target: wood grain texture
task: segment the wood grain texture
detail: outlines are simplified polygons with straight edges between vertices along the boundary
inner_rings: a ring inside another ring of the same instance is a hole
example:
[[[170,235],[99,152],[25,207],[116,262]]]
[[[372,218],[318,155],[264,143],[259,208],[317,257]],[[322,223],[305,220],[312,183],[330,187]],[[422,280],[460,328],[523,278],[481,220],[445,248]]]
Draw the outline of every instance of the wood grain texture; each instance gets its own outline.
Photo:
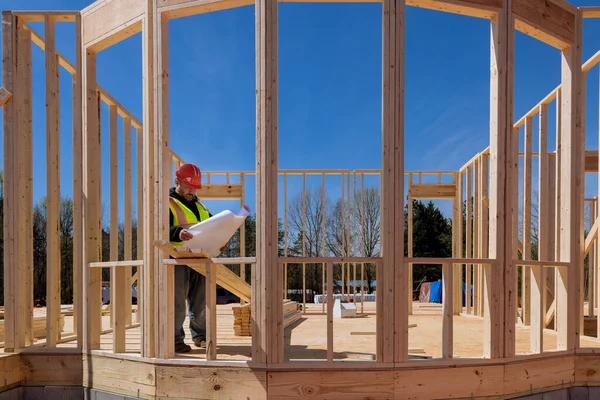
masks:
[[[144,7],[146,2],[143,0],[105,0],[99,2],[94,6],[83,11],[83,41],[86,46],[92,44],[96,45],[100,39],[107,40],[112,36],[118,35],[120,31],[130,26],[132,22],[144,14]],[[130,32],[129,36],[141,30],[141,24],[138,24],[135,32]],[[111,41],[109,45],[115,44],[117,41]],[[119,41],[126,38],[121,35]],[[100,50],[101,48],[95,48],[93,50]],[[103,44],[102,48],[108,47]]]
[[[575,14],[572,10],[562,7],[554,2],[545,0],[513,0],[513,13],[516,19],[515,24],[515,28],[520,31],[559,49],[564,49],[575,42]]]
[[[21,374],[21,381],[24,386],[56,385],[65,386],[81,386],[83,383],[83,371],[82,356],[79,354],[21,354],[20,358]]]
[[[230,399],[241,398],[249,400],[258,400],[267,399],[267,384],[266,371],[255,371],[245,368],[212,368],[193,366],[156,366],[156,381],[157,387],[156,396],[160,398],[169,397],[192,399]]]
[[[527,361],[509,364],[505,366],[504,381],[505,383],[503,393],[507,395],[512,394],[521,393],[532,390],[537,390],[559,386],[567,386],[574,381],[574,358],[570,356],[556,357],[551,359]]]
[[[345,372],[339,371],[316,371],[314,372],[269,372],[268,377],[268,389],[269,399],[282,399],[288,400],[305,398],[318,399],[339,399],[343,398],[360,399],[389,399],[394,398],[394,372],[390,371],[375,372],[371,371],[349,371]]]

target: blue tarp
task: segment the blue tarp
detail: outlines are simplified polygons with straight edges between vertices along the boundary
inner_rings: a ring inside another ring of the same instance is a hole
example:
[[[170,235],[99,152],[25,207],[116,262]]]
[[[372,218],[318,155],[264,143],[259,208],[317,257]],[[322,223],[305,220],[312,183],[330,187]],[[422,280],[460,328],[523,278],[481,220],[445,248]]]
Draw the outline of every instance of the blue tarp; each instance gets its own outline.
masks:
[[[430,290],[429,303],[442,303],[442,290],[443,286],[442,284],[442,280],[438,280],[430,283]],[[462,286],[462,307],[466,306],[465,298],[466,290],[466,285],[463,281]],[[473,300],[473,284],[469,287],[472,289],[470,291],[471,305]]]
[[[430,295],[429,299],[430,303],[442,303],[442,282],[443,281],[440,280],[433,282],[430,283]]]

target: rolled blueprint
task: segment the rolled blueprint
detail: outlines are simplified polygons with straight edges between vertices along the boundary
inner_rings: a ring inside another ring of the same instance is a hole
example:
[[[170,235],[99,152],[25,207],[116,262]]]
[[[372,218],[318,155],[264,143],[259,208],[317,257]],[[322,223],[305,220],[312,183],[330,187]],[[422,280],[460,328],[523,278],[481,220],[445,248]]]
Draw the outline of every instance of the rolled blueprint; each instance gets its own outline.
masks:
[[[187,229],[193,236],[190,240],[186,241],[184,245],[192,250],[197,249],[201,249],[211,257],[217,257],[220,253],[220,248],[227,244],[233,235],[241,225],[250,213],[250,208],[245,204],[237,215],[229,210],[223,211],[202,222],[191,226]]]

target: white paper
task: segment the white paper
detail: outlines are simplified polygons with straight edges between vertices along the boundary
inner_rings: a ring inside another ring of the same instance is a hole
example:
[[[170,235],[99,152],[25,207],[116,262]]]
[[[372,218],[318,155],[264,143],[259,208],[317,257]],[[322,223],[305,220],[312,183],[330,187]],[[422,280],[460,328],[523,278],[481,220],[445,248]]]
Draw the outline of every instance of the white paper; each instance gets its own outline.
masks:
[[[202,222],[193,225],[186,229],[194,236],[189,240],[185,241],[183,245],[191,249],[201,249],[207,253],[210,257],[215,257],[219,255],[222,247],[227,244],[233,235],[241,225],[250,213],[250,208],[245,204],[237,215],[229,210],[223,211]]]

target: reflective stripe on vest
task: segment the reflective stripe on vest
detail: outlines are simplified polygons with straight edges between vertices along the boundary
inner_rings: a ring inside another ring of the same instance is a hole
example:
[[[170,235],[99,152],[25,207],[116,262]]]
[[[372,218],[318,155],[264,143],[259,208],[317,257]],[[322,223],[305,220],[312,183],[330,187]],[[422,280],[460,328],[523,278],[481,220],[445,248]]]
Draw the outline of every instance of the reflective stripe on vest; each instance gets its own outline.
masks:
[[[186,206],[180,201],[170,196],[169,201],[169,208],[172,213],[174,217],[173,226],[177,226],[197,223],[203,221],[209,218],[209,213],[205,206],[198,202],[195,203],[199,212],[200,217],[200,221],[199,221],[194,213]],[[182,246],[184,242],[180,241],[178,242],[170,242],[175,246]]]

